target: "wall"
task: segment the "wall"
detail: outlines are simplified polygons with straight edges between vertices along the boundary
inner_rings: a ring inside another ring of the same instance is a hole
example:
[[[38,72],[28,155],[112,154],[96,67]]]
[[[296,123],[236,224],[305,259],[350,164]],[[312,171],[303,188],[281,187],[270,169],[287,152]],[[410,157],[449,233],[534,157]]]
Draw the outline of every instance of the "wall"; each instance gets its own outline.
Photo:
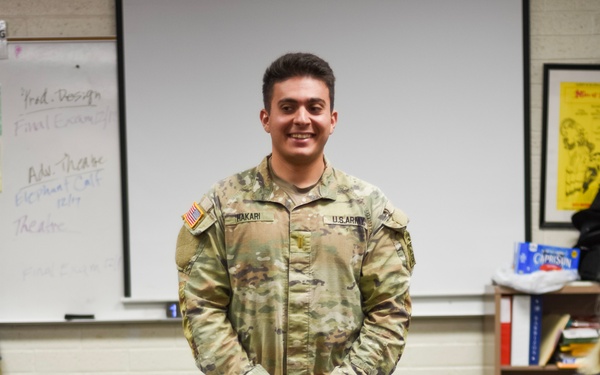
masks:
[[[127,375],[142,373],[150,375],[186,375],[197,374],[187,345],[181,334],[179,322],[161,323],[24,325],[0,326],[0,372],[4,375],[82,375],[86,374]],[[532,185],[533,241],[566,245],[572,244],[578,232],[566,230],[542,231],[538,229],[540,179],[542,62],[600,62],[600,12],[600,0],[531,0],[532,63],[531,68]],[[397,373],[441,375],[492,375],[492,338],[488,319],[480,317],[459,318],[414,318],[408,345]],[[111,0],[0,0],[0,18],[8,22],[8,37],[115,36],[114,4]]]
[[[559,246],[573,246],[578,237],[579,232],[575,230],[539,230],[540,192],[541,186],[542,112],[543,63],[600,63],[600,51],[597,47],[600,43],[600,0],[531,0],[531,25],[530,29],[531,39],[531,109],[531,156],[532,222],[532,238],[533,242],[552,244]]]

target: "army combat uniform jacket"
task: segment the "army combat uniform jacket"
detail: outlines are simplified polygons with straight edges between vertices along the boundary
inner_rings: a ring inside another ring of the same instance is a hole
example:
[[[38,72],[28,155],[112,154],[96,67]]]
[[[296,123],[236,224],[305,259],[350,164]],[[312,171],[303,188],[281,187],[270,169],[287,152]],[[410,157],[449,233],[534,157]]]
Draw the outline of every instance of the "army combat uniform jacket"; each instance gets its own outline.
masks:
[[[392,206],[377,188],[331,167],[328,163],[319,183],[297,204],[272,180],[266,157],[259,166],[221,181],[183,216],[184,225],[178,236],[176,258],[179,274],[179,294],[185,335],[192,349],[198,367],[206,374],[260,374],[281,375],[312,374],[391,374],[403,351],[411,315],[409,285],[414,259],[410,238],[406,228],[407,218]]]

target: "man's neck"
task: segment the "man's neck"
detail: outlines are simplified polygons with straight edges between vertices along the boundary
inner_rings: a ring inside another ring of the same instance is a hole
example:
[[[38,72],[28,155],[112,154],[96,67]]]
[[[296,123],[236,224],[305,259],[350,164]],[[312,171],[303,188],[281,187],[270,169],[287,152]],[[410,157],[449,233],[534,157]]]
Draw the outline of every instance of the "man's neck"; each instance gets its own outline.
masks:
[[[279,178],[301,189],[314,185],[318,182],[322,175],[325,168],[325,163],[323,157],[317,159],[313,162],[306,164],[293,164],[286,162],[280,158],[273,156],[270,159],[270,164],[273,171]]]

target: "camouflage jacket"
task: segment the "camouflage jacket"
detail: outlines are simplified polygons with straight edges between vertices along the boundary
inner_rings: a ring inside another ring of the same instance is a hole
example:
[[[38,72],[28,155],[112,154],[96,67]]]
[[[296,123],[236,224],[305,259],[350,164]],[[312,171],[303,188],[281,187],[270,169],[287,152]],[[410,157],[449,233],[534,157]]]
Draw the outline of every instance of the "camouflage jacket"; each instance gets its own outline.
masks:
[[[184,217],[184,224],[177,240],[176,260],[179,273],[179,294],[185,335],[192,349],[198,367],[206,374],[268,374],[275,375],[316,374],[391,374],[404,349],[411,313],[409,286],[414,260],[406,216],[392,206],[377,188],[331,167],[328,163],[320,181],[301,204],[295,205],[284,191],[272,181],[266,157],[259,166],[218,182]]]

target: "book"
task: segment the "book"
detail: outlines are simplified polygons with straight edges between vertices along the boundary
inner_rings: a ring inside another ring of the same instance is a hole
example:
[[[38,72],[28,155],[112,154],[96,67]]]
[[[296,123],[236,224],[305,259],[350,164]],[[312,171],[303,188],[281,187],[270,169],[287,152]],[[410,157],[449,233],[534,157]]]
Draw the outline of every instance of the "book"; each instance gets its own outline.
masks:
[[[598,329],[594,328],[582,327],[569,327],[564,329],[562,333],[561,345],[565,345],[573,343],[586,343],[595,342],[599,339],[599,334]]]
[[[564,353],[569,353],[575,357],[582,357],[588,355],[595,346],[597,342],[587,342],[583,343],[572,343],[568,344],[560,345],[559,350]]]
[[[512,295],[502,295],[500,301],[500,365],[511,365],[510,353],[511,355],[511,332],[512,300]]]
[[[530,295],[523,295],[515,294],[512,299],[511,348],[511,360],[510,364],[513,366],[525,366],[529,365],[529,348],[530,330],[531,308],[531,300]]]
[[[530,310],[530,323],[529,354],[529,365],[538,365],[540,356],[541,335],[542,327],[542,295],[530,295],[530,301],[531,305]]]
[[[511,340],[510,365],[515,366],[519,366],[538,365],[540,355],[542,320],[542,296],[538,295],[517,295],[512,295]]]
[[[527,242],[517,242],[515,245],[513,261],[513,268],[516,274],[528,274],[538,271],[565,270],[570,270],[576,272],[578,268],[580,256],[580,250],[577,248],[567,248]]]
[[[570,314],[549,314],[542,317],[542,332],[541,337],[539,365],[544,366],[549,362],[559,343],[563,331],[568,324],[571,317]]]
[[[594,328],[586,327],[575,327],[571,326],[563,331],[563,337],[566,339],[598,339],[599,335],[598,329]]]
[[[556,366],[560,369],[577,369],[581,364],[582,358],[580,357],[575,357],[571,355],[563,353],[559,353],[557,356],[556,361]]]
[[[573,316],[569,323],[569,328],[583,328],[583,327],[600,329],[600,323],[595,315],[591,316]]]

